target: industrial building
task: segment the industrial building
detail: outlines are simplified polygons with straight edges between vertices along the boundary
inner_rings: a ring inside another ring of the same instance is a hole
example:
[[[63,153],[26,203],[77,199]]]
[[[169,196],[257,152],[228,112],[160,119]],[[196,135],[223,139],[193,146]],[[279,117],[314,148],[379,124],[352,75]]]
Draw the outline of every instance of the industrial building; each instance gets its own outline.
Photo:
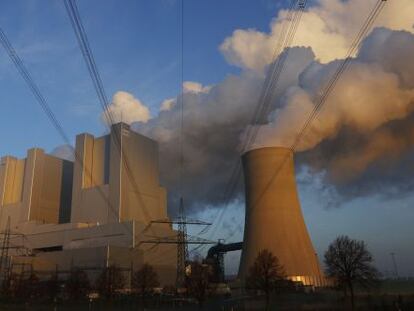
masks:
[[[131,130],[126,123],[112,125],[110,134],[100,137],[95,137],[89,133],[76,136],[75,161],[62,160],[37,148],[28,150],[26,158],[22,159],[6,156],[1,159],[0,174],[0,232],[11,232],[9,254],[11,269],[19,269],[26,264],[39,273],[49,273],[56,270],[67,271],[74,267],[85,269],[93,279],[105,267],[115,264],[125,271],[127,277],[144,263],[150,263],[158,273],[162,285],[172,285],[176,282],[177,262],[177,245],[173,243],[147,244],[143,241],[177,237],[177,232],[172,227],[167,214],[166,190],[160,186],[159,177],[158,146],[156,142]],[[210,256],[219,258],[225,252],[242,248],[239,277],[243,282],[260,249],[267,249],[277,256],[288,278],[309,285],[321,286],[326,282],[321,270],[301,212],[296,186],[292,150],[285,148],[273,147],[252,150],[244,154],[242,158],[245,179],[246,213],[243,243],[212,248]]]
[[[301,210],[296,187],[293,153],[291,149],[279,147],[267,147],[248,151],[242,156],[245,184],[246,208],[244,237],[239,274],[240,280],[245,280],[249,270],[260,250],[266,249],[270,251],[279,259],[279,263],[284,267],[286,277],[291,280],[301,282],[305,285],[321,286],[326,285],[326,281],[320,268],[318,259],[307,231]]]
[[[8,156],[1,158],[0,175],[0,231],[4,233],[9,227],[10,237],[10,247],[8,253],[11,259],[10,267],[18,267],[25,263],[40,273],[58,269],[64,271],[76,267],[85,269],[92,277],[104,267],[115,264],[127,271],[137,270],[144,263],[150,263],[158,273],[162,285],[173,285],[176,279],[176,245],[172,244],[149,245],[140,243],[148,238],[172,236],[176,236],[177,232],[167,223],[150,224],[152,220],[168,219],[167,212],[166,191],[159,183],[158,146],[156,142],[131,130],[127,124],[120,123],[112,125],[110,134],[96,138],[89,134],[81,134],[76,137],[75,158],[73,162],[54,157],[37,148],[28,150],[25,160]]]

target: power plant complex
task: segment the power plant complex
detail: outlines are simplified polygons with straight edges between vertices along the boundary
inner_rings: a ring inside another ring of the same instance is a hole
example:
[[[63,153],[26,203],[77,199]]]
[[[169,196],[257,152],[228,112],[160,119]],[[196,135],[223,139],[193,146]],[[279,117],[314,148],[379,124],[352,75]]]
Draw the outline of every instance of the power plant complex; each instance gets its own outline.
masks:
[[[10,156],[2,157],[0,171],[0,230],[4,236],[8,231],[9,247],[7,253],[9,269],[19,269],[25,265],[37,271],[69,270],[74,267],[84,269],[93,277],[103,268],[114,264],[127,271],[138,269],[145,263],[150,263],[159,275],[161,285],[170,285],[175,283],[177,275],[177,245],[172,243],[153,246],[142,242],[151,238],[175,237],[178,233],[168,221],[166,191],[159,183],[158,146],[156,142],[131,130],[129,126],[123,123],[112,125],[110,134],[96,138],[89,134],[81,134],[76,137],[75,162],[64,160],[45,153],[40,149],[29,149],[26,159],[18,159]],[[244,169],[246,200],[246,211],[244,241],[227,248],[231,251],[242,248],[239,279],[243,282],[260,250],[267,249],[277,256],[288,278],[306,285],[320,286],[324,284],[324,279],[302,215],[296,188],[293,155],[291,149],[271,147],[253,150],[244,154],[242,160]]]
[[[123,123],[119,123],[112,126],[110,135],[96,138],[89,134],[77,135],[75,151],[76,157],[75,162],[60,159],[44,153],[42,149],[29,149],[26,159],[18,159],[8,156],[2,158],[0,170],[0,229],[4,234],[9,227],[10,231],[9,267],[18,271],[25,265],[38,272],[58,270],[68,270],[74,267],[83,269],[93,277],[103,268],[113,264],[123,269],[137,269],[145,262],[152,264],[158,273],[161,285],[174,284],[176,277],[176,246],[163,244],[154,248],[150,245],[140,243],[147,235],[160,237],[176,235],[170,224],[155,224],[145,230],[153,219],[167,219],[166,190],[159,185],[158,158],[158,147],[156,142],[130,130],[129,126]]]

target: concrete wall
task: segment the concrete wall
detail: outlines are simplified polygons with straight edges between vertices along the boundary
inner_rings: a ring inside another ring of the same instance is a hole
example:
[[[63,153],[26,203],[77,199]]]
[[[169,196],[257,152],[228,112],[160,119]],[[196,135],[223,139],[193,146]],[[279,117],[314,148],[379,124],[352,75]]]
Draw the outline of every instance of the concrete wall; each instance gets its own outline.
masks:
[[[85,271],[88,275],[89,279],[93,285],[97,278],[104,268],[114,264],[121,269],[125,279],[125,284],[127,288],[130,286],[131,274],[140,269],[144,262],[142,250],[113,246],[103,246],[90,248],[73,249],[55,252],[41,253],[34,257],[20,256],[13,257],[13,272],[20,275],[22,268],[29,273],[32,268],[41,279],[48,279],[57,270],[59,273],[59,278],[64,279],[69,276],[71,268],[79,268]],[[153,264],[154,269],[158,275],[161,286],[174,285],[175,281],[175,268],[171,266],[155,264]],[[21,267],[24,262],[25,267]]]
[[[75,162],[73,189],[71,222],[106,223],[134,220],[147,223],[152,219],[167,218],[166,197],[166,192],[159,184],[158,147],[156,142],[146,137],[131,131],[127,124],[119,123],[112,126],[111,135],[95,138],[89,134],[78,135],[76,141],[76,151],[79,158]]]
[[[14,225],[19,221],[23,198],[23,187],[24,171],[26,160],[18,160],[17,158],[6,156],[7,157],[2,157],[0,167],[0,231],[5,228],[8,218],[10,218],[11,224]]]
[[[26,159],[18,159],[11,157],[3,157],[1,162],[0,171],[0,229],[4,230],[8,218],[10,217],[12,229],[21,222],[36,220],[45,223],[56,223],[68,221],[68,215],[70,214],[71,198],[71,183],[73,171],[73,166],[71,162],[67,161],[45,154],[43,150],[35,148],[29,150]]]
[[[62,269],[68,269],[69,264],[79,266],[86,265],[89,269],[98,271],[105,264],[116,264],[130,267],[132,262],[136,270],[144,263],[152,264],[159,274],[162,285],[173,285],[176,277],[177,248],[175,244],[166,244],[158,245],[141,243],[155,237],[173,237],[178,234],[167,224],[157,224],[147,230],[147,226],[152,219],[168,219],[167,213],[166,190],[159,185],[158,147],[155,141],[131,131],[128,125],[120,123],[113,126],[110,135],[96,138],[89,134],[78,135],[76,139],[76,162],[72,163],[46,154],[40,149],[29,149],[26,159],[18,159],[11,157],[3,157],[0,168],[0,230],[4,230],[10,216],[12,230],[25,236],[11,236],[11,244],[33,251],[34,257],[24,257],[16,250],[11,250],[10,255],[32,264],[35,270],[53,271],[57,265]]]
[[[76,144],[75,149],[77,157],[74,164],[73,185],[72,198],[71,221],[73,223],[79,222],[90,223],[108,223],[109,183],[109,145],[108,138],[104,136],[96,139],[90,134],[81,134],[76,137]]]
[[[293,160],[293,154],[288,148],[262,148],[250,151],[243,155],[243,162],[246,198],[246,212],[243,248],[242,252],[239,276],[244,279],[257,256],[260,250],[268,249],[276,256],[284,267],[286,275],[291,278],[312,280],[316,281],[321,278],[320,267],[303,219],[296,188]]]
[[[120,213],[120,220],[124,221],[133,219],[147,224],[150,220],[167,218],[166,197],[166,193],[159,183],[158,144],[154,141],[130,130],[126,124],[119,124],[114,127],[116,136],[120,134],[122,145],[122,158],[118,158],[121,163],[121,201],[122,207]],[[115,153],[120,156],[119,152]]]
[[[176,236],[177,232],[171,229],[169,225],[163,224],[156,224],[150,231],[146,230],[147,226],[140,222],[131,221],[122,223],[113,223],[97,226],[89,226],[85,224],[41,224],[34,222],[27,222],[18,226],[17,230],[25,235],[24,240],[19,236],[11,237],[11,244],[20,245],[32,250],[36,256],[25,258],[26,261],[33,264],[34,269],[46,272],[55,270],[56,265],[62,270],[67,270],[73,265],[85,269],[98,271],[106,265],[114,264],[129,270],[132,264],[135,271],[145,263],[151,264],[158,274],[162,285],[174,285],[176,277],[177,248],[175,244],[162,244],[158,245],[142,243],[140,242],[158,237]],[[18,251],[11,250],[12,255],[22,255]],[[21,256],[16,256],[22,260]]]

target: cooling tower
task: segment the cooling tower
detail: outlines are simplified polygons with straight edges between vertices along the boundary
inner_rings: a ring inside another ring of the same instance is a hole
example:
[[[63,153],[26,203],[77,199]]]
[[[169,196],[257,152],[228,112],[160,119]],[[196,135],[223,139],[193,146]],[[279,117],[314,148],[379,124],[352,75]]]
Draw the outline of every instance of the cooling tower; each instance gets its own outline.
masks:
[[[246,210],[245,221],[244,240],[239,273],[240,280],[245,280],[250,266],[252,265],[260,250],[267,249],[277,256],[281,265],[283,265],[286,275],[290,280],[301,281],[306,285],[321,285],[322,281],[318,260],[307,231],[301,210],[297,193],[294,170],[293,153],[290,149],[277,147],[270,147],[253,150],[244,154],[242,158],[245,182]]]

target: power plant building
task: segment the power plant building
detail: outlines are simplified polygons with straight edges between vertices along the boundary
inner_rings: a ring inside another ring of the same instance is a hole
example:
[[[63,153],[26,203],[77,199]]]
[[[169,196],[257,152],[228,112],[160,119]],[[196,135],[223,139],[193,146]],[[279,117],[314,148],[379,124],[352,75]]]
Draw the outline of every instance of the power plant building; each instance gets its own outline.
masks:
[[[242,158],[245,182],[246,204],[246,212],[244,238],[239,274],[240,279],[244,281],[260,250],[268,249],[279,259],[279,263],[284,267],[286,277],[291,280],[301,282],[305,285],[322,286],[326,281],[321,272],[317,257],[308,233],[301,210],[296,187],[293,153],[290,149],[278,147],[269,147],[252,150],[244,154]]]
[[[168,224],[150,224],[152,220],[168,219],[167,213],[166,190],[159,185],[158,146],[155,141],[130,130],[129,126],[123,123],[119,123],[112,126],[110,134],[96,138],[89,134],[81,134],[76,137],[75,158],[73,162],[54,157],[37,148],[29,150],[25,159],[19,159],[8,156],[2,158],[0,168],[0,230],[4,233],[9,225],[11,233],[10,244],[19,246],[9,250],[12,267],[25,263],[32,266],[35,271],[69,270],[72,266],[84,269],[92,275],[101,269],[112,264],[118,265],[125,270],[136,270],[144,263],[150,263],[158,273],[162,285],[171,285],[175,283],[176,275],[176,244],[162,244],[155,247],[140,242],[156,237],[174,236],[178,233]]]
[[[150,263],[158,273],[161,285],[172,285],[176,282],[177,260],[177,244],[147,244],[143,241],[178,235],[168,222],[166,192],[159,181],[158,143],[133,131],[124,122],[112,125],[110,134],[100,137],[82,133],[76,137],[75,156],[74,162],[55,157],[38,148],[28,150],[26,158],[20,159],[9,156],[2,157],[0,167],[0,231],[4,234],[8,228],[11,233],[9,255],[11,259],[10,266],[20,270],[25,265],[38,272],[67,271],[74,267],[84,269],[93,279],[104,268],[113,264],[119,266],[130,277],[130,272],[138,269],[145,263]],[[242,159],[244,171],[246,196],[246,214],[243,247],[238,277],[243,281],[260,250],[267,249],[277,256],[288,278],[309,285],[324,285],[324,279],[302,215],[296,188],[292,151],[286,148],[273,147],[253,150],[244,154]],[[154,220],[167,220],[163,223],[150,224]]]

